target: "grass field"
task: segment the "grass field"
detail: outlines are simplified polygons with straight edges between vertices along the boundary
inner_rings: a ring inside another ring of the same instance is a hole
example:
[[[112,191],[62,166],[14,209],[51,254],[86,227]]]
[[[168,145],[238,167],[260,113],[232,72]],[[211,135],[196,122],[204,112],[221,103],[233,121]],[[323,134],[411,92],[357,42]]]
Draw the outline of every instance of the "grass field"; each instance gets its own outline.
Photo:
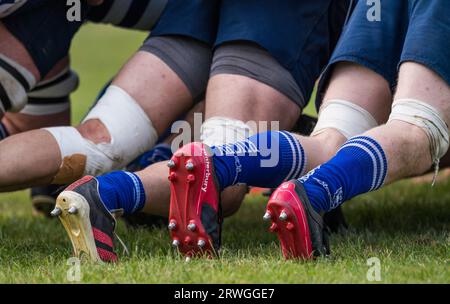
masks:
[[[344,210],[351,226],[348,234],[332,236],[332,257],[308,263],[283,260],[275,236],[266,232],[267,226],[261,219],[267,198],[257,196],[247,197],[239,213],[225,221],[223,240],[224,245],[221,258],[214,260],[194,260],[188,263],[172,251],[166,229],[152,231],[129,229],[120,223],[118,233],[125,241],[130,251],[130,256],[122,256],[119,265],[97,265],[83,263],[81,269],[82,283],[319,283],[367,283],[366,274],[368,270],[367,259],[375,256],[381,260],[381,283],[423,282],[430,283],[450,283],[449,251],[450,237],[450,180],[438,183],[434,188],[427,184],[420,185],[407,181],[396,184],[375,193],[359,197],[346,204]],[[0,195],[0,283],[67,283],[67,259],[72,255],[69,243],[60,222],[32,216],[28,191]],[[99,89],[118,69],[125,60],[139,45],[146,35],[97,26],[86,26],[79,34],[74,42],[72,55],[73,67],[81,74],[81,88],[73,95],[73,118],[76,123],[84,113]]]

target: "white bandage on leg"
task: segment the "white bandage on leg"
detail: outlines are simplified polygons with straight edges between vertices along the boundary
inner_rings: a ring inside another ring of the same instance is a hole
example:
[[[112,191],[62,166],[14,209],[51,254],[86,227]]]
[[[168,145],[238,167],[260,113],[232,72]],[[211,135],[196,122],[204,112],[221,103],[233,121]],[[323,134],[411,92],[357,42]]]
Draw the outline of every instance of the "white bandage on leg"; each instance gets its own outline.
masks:
[[[90,157],[94,154],[98,154],[95,148],[95,144],[83,138],[76,128],[72,127],[54,127],[45,129],[53,135],[59,147],[62,160],[59,170],[52,181],[55,184],[68,184],[80,178],[86,174],[89,174],[86,169],[88,167],[87,160],[90,159],[91,163],[89,167],[93,166],[91,158],[98,159],[95,157]]]
[[[245,140],[253,134],[253,131],[250,126],[239,120],[223,117],[213,117],[208,119],[202,124],[200,132],[200,138],[203,143],[211,147],[216,146],[234,143]]]
[[[102,143],[96,144],[82,137],[76,129],[70,127],[50,128],[46,129],[54,136],[59,145],[63,161],[60,170],[52,183],[58,183],[72,181],[80,176],[71,176],[79,174],[84,156],[84,166],[82,174],[97,175],[123,168],[138,156],[147,151],[157,142],[158,135],[147,115],[133,98],[120,88],[112,85],[106,91],[104,95],[86,117],[83,122],[95,119],[101,121],[108,131],[111,139],[110,143]]]
[[[25,68],[19,64],[0,53],[0,113],[3,113],[7,111],[16,112],[20,111],[26,104],[27,100],[27,93],[36,83],[35,77]]]
[[[328,100],[325,106],[320,109],[319,114],[319,118],[314,130],[311,135],[312,136],[322,133],[326,129],[332,128],[336,130],[348,139],[354,136],[359,135],[379,125],[370,113],[361,107],[351,102],[335,99],[337,100]]]
[[[44,81],[38,83],[34,89],[28,93],[28,104],[20,112],[24,114],[40,116],[41,115],[47,115],[60,113],[70,108],[70,94],[78,88],[79,82],[78,75],[73,71],[67,68],[56,76]]]
[[[439,110],[424,102],[412,99],[400,99],[394,101],[389,121],[398,120],[412,124],[422,129],[426,134],[428,138],[430,147],[430,154],[433,162],[436,166],[436,171],[438,168],[439,160],[445,155],[449,147],[449,129]]]

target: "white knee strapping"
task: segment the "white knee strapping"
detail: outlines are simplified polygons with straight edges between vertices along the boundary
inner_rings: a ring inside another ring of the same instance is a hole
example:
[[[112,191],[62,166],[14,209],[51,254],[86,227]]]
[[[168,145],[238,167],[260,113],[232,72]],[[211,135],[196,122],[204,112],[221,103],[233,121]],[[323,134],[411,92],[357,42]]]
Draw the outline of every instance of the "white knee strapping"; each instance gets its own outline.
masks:
[[[401,99],[394,101],[389,121],[398,120],[412,124],[424,130],[428,138],[430,147],[430,152],[433,163],[438,164],[440,159],[445,155],[449,147],[449,130],[439,110],[424,102],[412,99]]]
[[[25,68],[19,64],[3,55],[0,53],[0,113],[8,111],[15,112],[19,111],[26,105],[27,99],[27,92],[36,85],[36,80],[32,74]]]
[[[311,135],[312,136],[319,134],[326,129],[331,128],[338,131],[348,139],[354,136],[359,135],[379,125],[377,122],[369,112],[354,103],[343,100],[329,100],[325,106],[320,109],[318,121],[314,130]]]
[[[70,100],[68,96],[78,88],[79,82],[78,74],[68,68],[63,71],[54,77],[45,81],[39,83],[32,91],[28,93],[28,103],[20,113],[31,115],[48,115],[62,112],[70,108]]]
[[[244,140],[249,137],[253,134],[253,130],[248,125],[243,122],[239,120],[223,117],[212,117],[204,122],[201,127],[200,138],[202,142],[209,146],[217,146],[226,144],[233,143]]]
[[[55,138],[59,145],[63,162],[60,171],[55,179],[61,182],[61,176],[66,179],[74,180],[71,176],[67,177],[67,166],[70,170],[78,172],[71,167],[74,161],[79,168],[80,159],[85,155],[85,166],[83,174],[97,175],[117,169],[121,169],[141,154],[149,150],[157,141],[158,135],[151,122],[145,113],[133,98],[120,88],[116,86],[110,86],[94,108],[92,109],[83,122],[94,119],[101,121],[108,131],[110,135],[111,139],[110,143],[102,143],[96,144],[82,137],[76,129],[69,127],[51,128],[47,129]]]

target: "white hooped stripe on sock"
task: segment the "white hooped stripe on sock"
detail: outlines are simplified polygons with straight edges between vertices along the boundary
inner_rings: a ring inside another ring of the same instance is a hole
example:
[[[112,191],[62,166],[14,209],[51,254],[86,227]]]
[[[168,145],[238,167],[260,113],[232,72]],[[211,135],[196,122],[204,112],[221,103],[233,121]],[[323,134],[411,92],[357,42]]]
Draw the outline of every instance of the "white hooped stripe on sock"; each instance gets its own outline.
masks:
[[[365,151],[371,158],[373,163],[374,173],[373,177],[372,186],[370,190],[371,191],[375,190],[381,187],[384,183],[387,171],[387,167],[384,161],[385,159],[384,152],[371,141],[363,137],[354,137],[345,143],[338,152],[344,148],[352,146],[359,148]],[[375,155],[369,148],[369,147],[375,151]]]
[[[370,190],[371,191],[373,191],[375,189],[377,177],[378,169],[377,162],[375,156],[368,148],[361,144],[357,143],[349,143],[344,145],[341,149],[342,150],[343,148],[352,147],[360,148],[361,149],[369,155],[372,160],[373,167],[373,171],[372,184]]]
[[[384,182],[384,178],[387,168],[386,169],[383,160],[382,151],[381,151],[371,142],[367,140],[364,140],[364,142],[372,148],[373,148],[377,155],[378,159],[380,163],[380,170],[378,179],[376,183],[375,189],[377,189],[381,187]]]
[[[300,153],[299,158],[299,165],[293,177],[293,178],[297,178],[301,176],[305,173],[306,167],[306,155],[303,148],[298,140],[294,137],[293,138],[293,139]]]
[[[358,142],[363,143],[367,145],[372,148],[375,152],[380,164],[380,170],[376,184],[375,189],[377,189],[381,187],[384,183],[385,178],[387,173],[387,167],[384,162],[385,158],[384,153],[381,149],[381,148],[376,145],[371,141],[366,138],[362,137],[356,137],[352,139],[351,138],[351,142]]]
[[[142,195],[138,178],[135,174],[129,172],[123,171],[132,179],[136,192],[135,190],[134,196],[135,194],[134,201],[134,206],[131,213],[134,213],[136,210],[138,208],[141,195]]]
[[[297,166],[297,152],[295,148],[294,149],[294,144],[291,139],[289,135],[284,132],[279,132],[279,134],[283,135],[289,143],[291,150],[293,153],[293,160],[291,169],[287,176],[285,180],[291,180],[294,173]]]
[[[305,169],[306,165],[306,159],[303,147],[301,145],[298,140],[297,140],[288,132],[280,132],[288,141],[292,150],[294,155],[293,154],[294,161],[293,161],[291,169],[286,179],[286,180],[290,180],[296,178],[297,178],[304,174]]]

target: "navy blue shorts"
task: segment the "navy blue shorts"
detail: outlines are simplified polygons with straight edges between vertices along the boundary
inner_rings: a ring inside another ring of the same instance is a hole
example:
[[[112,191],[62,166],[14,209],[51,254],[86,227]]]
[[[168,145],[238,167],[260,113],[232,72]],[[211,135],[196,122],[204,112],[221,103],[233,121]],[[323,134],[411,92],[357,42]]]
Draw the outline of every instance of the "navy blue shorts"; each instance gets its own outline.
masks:
[[[171,35],[181,35],[191,37],[214,47],[227,42],[236,41],[249,41],[257,44],[264,48],[282,65],[290,71],[300,88],[306,100],[311,95],[315,82],[328,61],[346,18],[349,1],[322,0],[318,1],[277,0],[169,0],[163,14],[151,33],[152,36]]]
[[[65,1],[43,0],[33,0],[28,2],[10,15],[0,20],[6,27],[26,48],[38,69],[42,78],[53,68],[55,64],[68,55],[69,48],[73,37],[83,23],[75,21],[68,21],[67,14],[68,7]],[[83,20],[88,9],[82,0],[81,19]]]
[[[168,1],[169,0],[104,0],[102,4],[91,8],[87,16],[87,20],[98,23],[111,24],[113,25],[130,29],[137,29],[150,31],[158,20]]]
[[[422,64],[439,74],[446,82],[450,85],[450,16],[450,0],[407,0],[403,1],[381,0],[381,21],[368,21],[367,12],[370,7],[365,0],[357,3],[351,17],[346,25],[328,66],[319,84],[319,94],[317,95],[316,106],[319,107],[332,71],[331,67],[338,62],[353,62],[369,68],[379,74],[387,80],[392,90],[396,88],[399,67],[402,63],[410,61]]]

